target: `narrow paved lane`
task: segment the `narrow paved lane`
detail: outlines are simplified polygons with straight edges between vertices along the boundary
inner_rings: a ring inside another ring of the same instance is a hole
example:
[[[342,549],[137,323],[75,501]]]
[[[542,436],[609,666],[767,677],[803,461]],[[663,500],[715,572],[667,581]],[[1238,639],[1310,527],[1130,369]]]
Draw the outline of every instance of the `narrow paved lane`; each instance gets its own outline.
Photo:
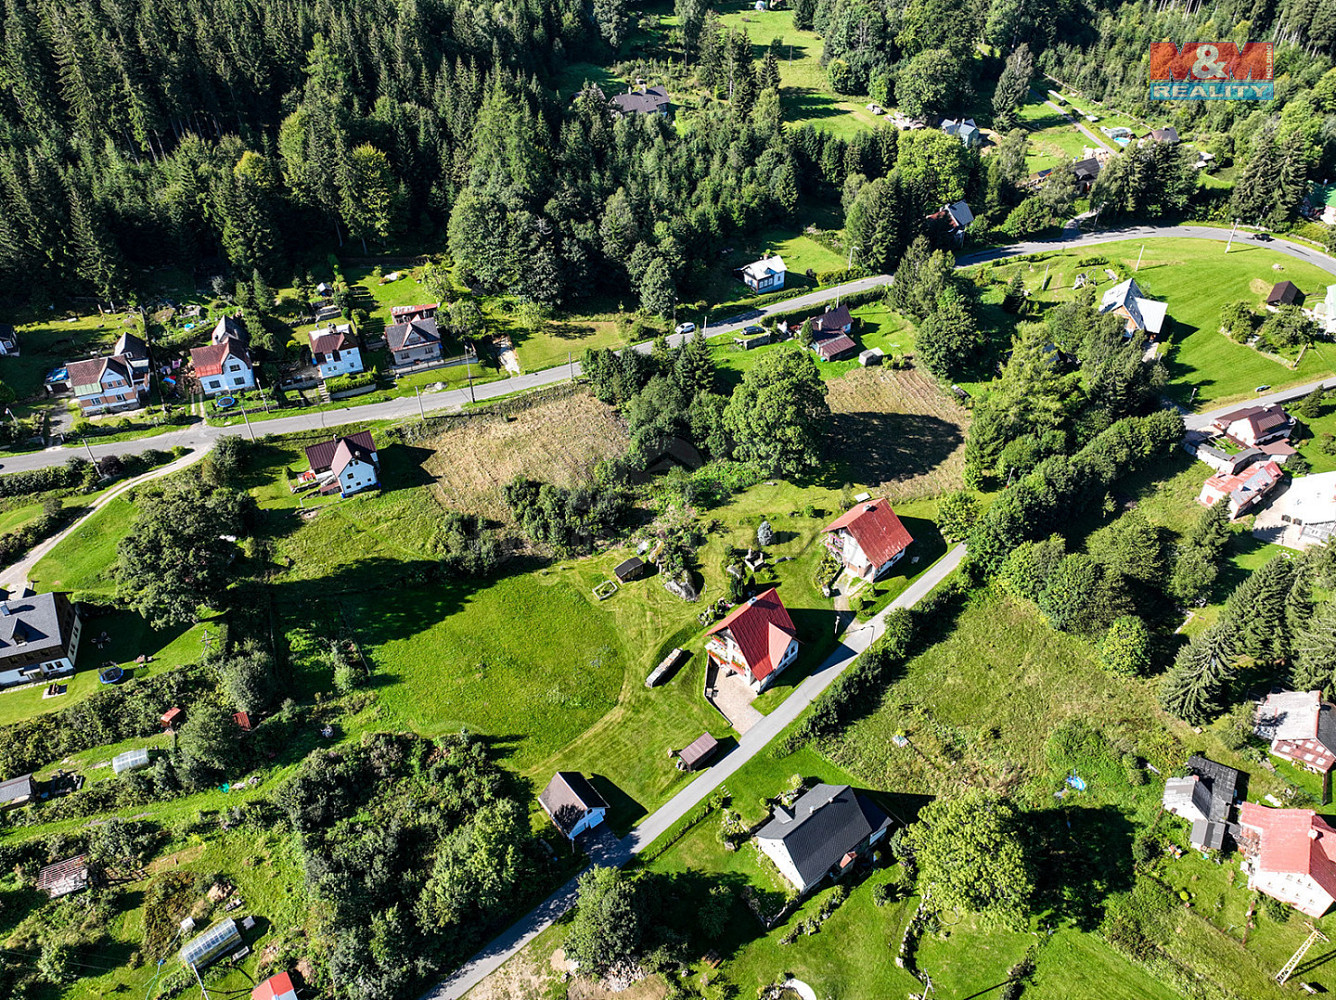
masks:
[[[832,654],[793,690],[786,699],[740,739],[737,746],[646,819],[621,841],[623,849],[605,860],[619,865],[642,851],[686,816],[784,730],[883,633],[886,614],[897,608],[912,608],[961,565],[966,550],[963,545],[955,546],[877,616],[847,633]],[[565,913],[575,903],[576,879],[571,880],[425,995],[421,1000],[457,1000],[497,969]]]
[[[1063,118],[1074,126],[1099,147],[1108,152],[1113,153],[1117,151],[1091,130],[1086,125],[1043,94],[1031,88],[1031,93],[1043,100],[1044,104],[1056,112]]]

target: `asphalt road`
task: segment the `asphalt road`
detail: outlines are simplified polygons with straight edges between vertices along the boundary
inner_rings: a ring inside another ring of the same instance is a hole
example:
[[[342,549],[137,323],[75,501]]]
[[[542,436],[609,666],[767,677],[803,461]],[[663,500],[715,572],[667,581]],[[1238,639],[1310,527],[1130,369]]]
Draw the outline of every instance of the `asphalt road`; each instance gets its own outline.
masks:
[[[136,454],[153,448],[168,450],[178,445],[202,452],[209,450],[221,435],[280,434],[341,426],[353,422],[410,419],[415,415],[459,408],[472,399],[484,400],[559,383],[581,374],[581,365],[576,362],[473,387],[472,397],[468,388],[431,392],[381,402],[252,422],[249,430],[243,423],[222,429],[201,422],[128,442],[91,444],[91,448],[56,447],[37,452],[0,456],[0,469],[7,473],[59,465],[76,456],[100,458],[110,455]],[[770,315],[819,306],[849,295],[887,285],[893,280],[887,274],[861,279],[785,300],[710,324],[703,332],[709,338],[733,333]],[[635,350],[648,354],[653,343],[647,342],[635,345]],[[667,339],[675,347],[686,338],[673,334]]]
[[[885,616],[895,608],[912,608],[959,566],[966,552],[963,545],[955,546],[877,616],[847,633],[832,654],[793,690],[786,699],[741,737],[736,747],[646,819],[602,859],[602,863],[623,864],[690,813],[785,729],[883,633]],[[421,1000],[457,1000],[497,969],[567,911],[576,899],[577,879],[572,879],[424,996]]]

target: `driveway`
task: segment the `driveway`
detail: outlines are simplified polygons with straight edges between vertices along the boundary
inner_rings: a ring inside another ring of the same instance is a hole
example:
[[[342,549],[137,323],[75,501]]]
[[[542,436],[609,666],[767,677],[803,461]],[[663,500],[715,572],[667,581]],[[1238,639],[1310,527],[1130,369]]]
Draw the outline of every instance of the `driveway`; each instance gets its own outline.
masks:
[[[780,734],[883,633],[885,616],[895,608],[912,608],[957,568],[965,556],[964,545],[956,545],[877,616],[845,635],[842,643],[785,700],[741,737],[737,746],[646,819],[623,840],[626,858],[639,853],[694,809]],[[575,902],[575,880],[570,881],[425,995],[421,1000],[458,1000],[565,913]]]
[[[1087,137],[1098,146],[1108,152],[1117,152],[1114,148],[1110,146],[1083,123],[1074,117],[1054,102],[1045,98],[1037,91],[1032,88],[1030,93],[1042,98],[1045,105],[1056,112],[1069,123],[1074,125]]]
[[[709,700],[724,716],[739,734],[743,735],[764,717],[752,704],[757,694],[736,674],[730,671],[719,671],[713,693]]]

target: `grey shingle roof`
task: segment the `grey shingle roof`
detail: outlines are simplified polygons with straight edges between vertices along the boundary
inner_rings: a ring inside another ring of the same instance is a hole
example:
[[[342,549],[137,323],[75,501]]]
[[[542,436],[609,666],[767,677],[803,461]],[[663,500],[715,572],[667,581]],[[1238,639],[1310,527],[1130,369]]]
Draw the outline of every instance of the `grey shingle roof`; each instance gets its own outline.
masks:
[[[558,771],[540,796],[540,801],[557,826],[566,835],[591,811],[597,808],[607,809],[607,803],[588,780],[581,773],[569,771]]]
[[[757,833],[757,839],[781,841],[806,886],[818,881],[850,851],[878,830],[890,826],[890,819],[878,807],[853,791],[851,787],[820,784],[803,795],[794,805],[792,815],[777,809],[775,817]]]
[[[51,592],[27,597],[10,599],[2,603],[8,613],[0,613],[0,657],[20,653],[36,655],[47,649],[63,649],[57,595]]]

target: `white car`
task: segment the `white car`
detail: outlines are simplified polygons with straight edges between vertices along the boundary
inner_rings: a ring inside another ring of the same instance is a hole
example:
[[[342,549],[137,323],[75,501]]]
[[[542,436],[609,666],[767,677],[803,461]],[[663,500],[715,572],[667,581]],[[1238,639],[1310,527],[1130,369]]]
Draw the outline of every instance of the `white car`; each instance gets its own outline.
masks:
[[[675,329],[675,333],[680,334],[687,334],[695,332],[696,328],[695,324],[690,322],[686,322],[678,325]]]

